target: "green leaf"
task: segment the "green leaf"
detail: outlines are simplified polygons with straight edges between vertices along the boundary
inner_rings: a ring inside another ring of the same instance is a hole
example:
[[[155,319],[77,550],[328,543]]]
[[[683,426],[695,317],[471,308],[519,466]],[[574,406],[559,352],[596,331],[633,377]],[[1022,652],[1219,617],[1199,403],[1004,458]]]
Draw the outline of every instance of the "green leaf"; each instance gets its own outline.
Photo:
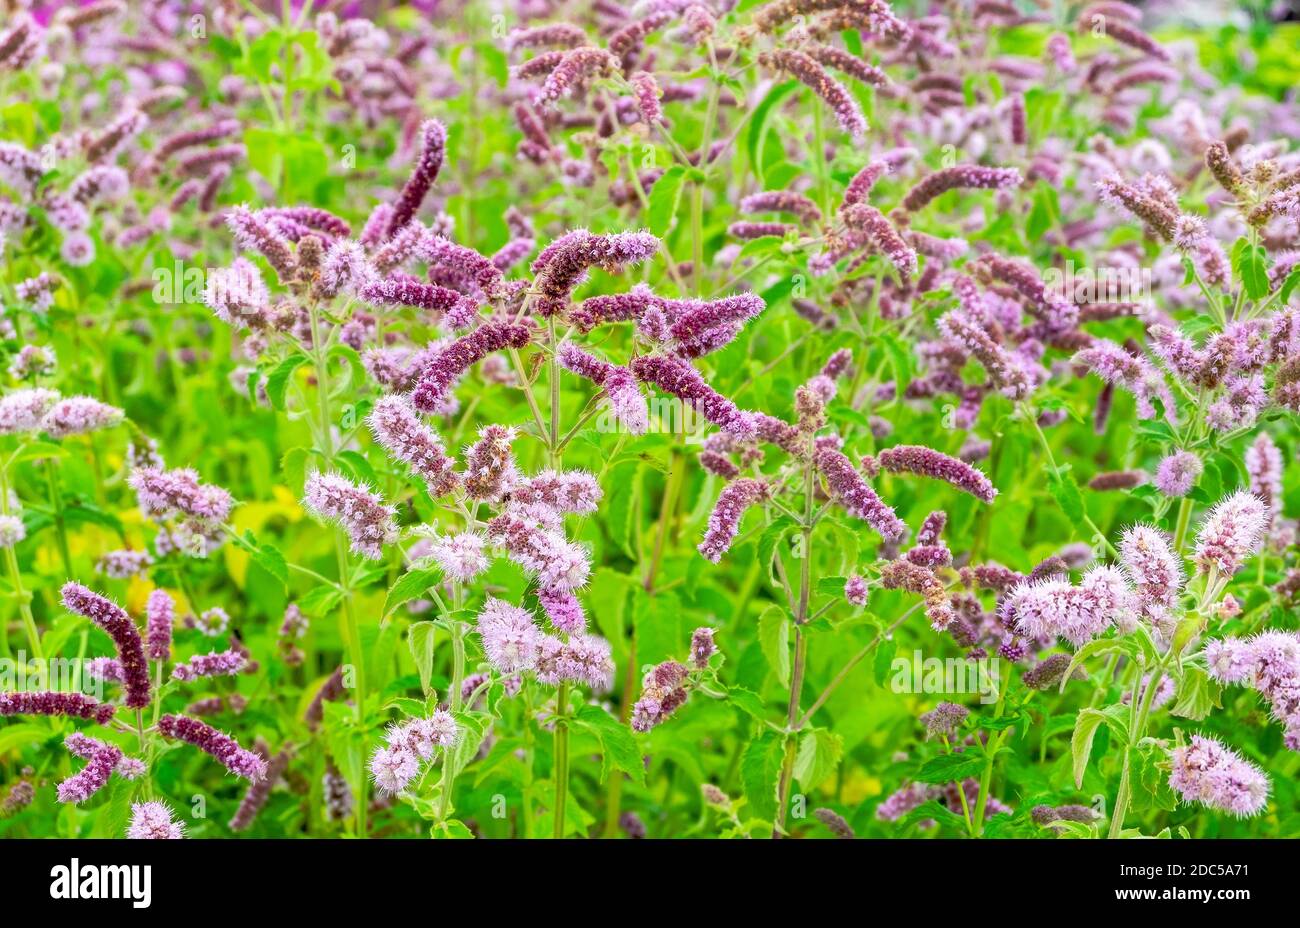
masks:
[[[420,597],[431,587],[437,584],[441,574],[439,568],[432,566],[427,568],[411,570],[401,576],[387,593],[381,616],[386,617],[400,605]]]
[[[762,698],[752,691],[741,687],[731,687],[728,691],[728,700],[739,709],[754,719],[761,722],[766,719],[766,708]]]
[[[1048,474],[1048,489],[1064,513],[1074,526],[1082,531],[1086,526],[1085,522],[1086,514],[1081,491],[1070,472],[1057,472]]]
[[[296,369],[307,362],[307,357],[300,354],[294,354],[284,359],[267,375],[266,386],[266,394],[274,409],[281,410],[285,409],[285,396],[290,378]]]
[[[902,818],[898,820],[895,827],[901,829],[928,821],[933,821],[944,827],[958,832],[965,833],[967,827],[963,817],[953,812],[941,803],[935,800],[930,800],[918,806]]]
[[[683,183],[687,174],[684,165],[674,165],[666,170],[662,176],[655,182],[648,195],[647,226],[654,235],[662,237],[671,227],[679,205]]]
[[[252,548],[250,554],[254,562],[275,578],[287,589],[289,580],[287,562],[281,551],[273,545],[259,542],[250,531],[246,531],[244,537]]]
[[[1132,654],[1136,651],[1137,645],[1127,638],[1100,638],[1089,641],[1076,651],[1062,678],[1057,692],[1063,692],[1065,687],[1072,678],[1076,670],[1083,662],[1091,657],[1116,651]]]
[[[50,728],[46,724],[28,723],[19,723],[5,726],[0,732],[0,756],[4,756],[15,750],[20,749],[28,745],[42,743],[52,736]]]
[[[1195,665],[1187,664],[1179,681],[1174,704],[1170,711],[1174,715],[1199,722],[1209,716],[1212,710],[1221,707],[1222,686],[1209,677],[1206,671]]]
[[[584,705],[576,715],[575,722],[596,736],[601,743],[602,751],[601,782],[605,781],[612,770],[616,769],[628,774],[636,783],[644,785],[645,771],[642,754],[629,728],[598,706]]]
[[[1235,277],[1251,299],[1258,300],[1267,295],[1269,289],[1266,252],[1262,246],[1250,244],[1250,240],[1243,236],[1237,240],[1232,249],[1231,261]]]
[[[459,819],[448,819],[444,821],[434,823],[431,827],[431,836],[435,838],[454,839],[475,839],[474,833]]]
[[[769,606],[759,619],[759,637],[761,648],[771,667],[783,687],[789,687],[791,669],[790,644],[790,624],[786,612],[779,607]]]
[[[1025,230],[1028,241],[1032,243],[1041,241],[1045,233],[1056,223],[1059,210],[1055,189],[1047,185],[1039,185],[1035,190],[1032,207],[1026,222]]]
[[[302,611],[315,618],[325,618],[341,603],[342,593],[336,586],[328,585],[320,585],[313,588],[297,600],[298,604]]]
[[[775,821],[777,807],[777,792],[782,753],[782,739],[776,732],[765,731],[753,739],[746,747],[741,757],[740,766],[741,779],[748,804],[756,816],[765,821]]]
[[[756,175],[762,178],[764,174],[761,153],[768,129],[767,123],[775,107],[787,96],[793,92],[800,86],[797,81],[789,81],[773,87],[755,109],[746,135],[746,148],[750,163]]]
[[[894,658],[897,651],[897,642],[892,638],[885,638],[877,645],[873,659],[873,678],[878,686],[883,686],[891,671]]]
[[[1278,301],[1280,305],[1284,305],[1288,303],[1291,296],[1300,284],[1300,266],[1290,272],[1284,280],[1279,291]]]
[[[911,350],[899,337],[890,332],[877,333],[876,339],[885,348],[897,386],[895,395],[901,399],[913,377],[914,366]]]
[[[131,805],[135,784],[115,776],[112,780],[109,791],[108,801],[98,810],[92,832],[92,837],[101,838],[121,838],[125,835],[130,815]]]
[[[784,535],[794,527],[795,523],[789,516],[781,516],[770,524],[763,532],[758,541],[759,557],[759,564],[762,569],[768,569],[772,561],[773,554]]]
[[[408,645],[418,672],[422,689],[427,694],[430,690],[430,685],[436,641],[436,624],[430,620],[412,623],[408,630]]]
[[[803,789],[807,791],[813,789],[833,773],[842,758],[844,745],[842,737],[824,729],[814,729],[803,734],[799,743],[794,769],[794,775]]]
[[[60,445],[51,442],[41,441],[31,441],[24,445],[15,452],[10,460],[11,465],[31,460],[48,459],[57,459],[67,457],[69,452]]]
[[[1080,709],[1071,738],[1072,768],[1076,788],[1082,788],[1082,783],[1092,748],[1098,726],[1104,723],[1124,741],[1128,741],[1128,733],[1126,721],[1124,717],[1128,710],[1124,705],[1115,705],[1103,710],[1088,708]]]
[[[968,777],[978,775],[982,772],[985,762],[984,757],[972,751],[966,751],[962,753],[952,753],[939,755],[928,760],[922,766],[914,778],[919,782],[931,784],[945,784],[962,780]]]
[[[477,713],[463,712],[456,714],[455,718],[461,732],[457,742],[445,761],[451,763],[451,774],[458,775],[477,756],[485,733],[485,717]]]

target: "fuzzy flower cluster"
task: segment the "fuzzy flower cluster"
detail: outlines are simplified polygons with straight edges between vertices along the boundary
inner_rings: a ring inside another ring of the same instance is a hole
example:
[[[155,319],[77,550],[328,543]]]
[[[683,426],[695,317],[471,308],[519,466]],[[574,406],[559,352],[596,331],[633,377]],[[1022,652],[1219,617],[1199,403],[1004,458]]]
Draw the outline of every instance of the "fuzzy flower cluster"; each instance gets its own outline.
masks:
[[[1000,608],[1005,622],[1030,639],[1061,637],[1079,647],[1113,624],[1123,624],[1136,609],[1136,601],[1126,578],[1119,569],[1109,566],[1098,566],[1087,571],[1078,586],[1058,577],[1029,580],[1016,587],[1002,602]]]
[[[1246,560],[1262,548],[1270,517],[1269,508],[1262,499],[1246,491],[1239,491],[1218,502],[1204,520],[1197,536],[1194,557],[1200,572],[1216,570],[1221,577],[1228,577],[1240,570]]]
[[[1205,657],[1210,676],[1222,684],[1240,684],[1255,689],[1269,702],[1272,716],[1285,727],[1284,741],[1290,750],[1300,751],[1300,637],[1293,632],[1266,631],[1245,639],[1230,637],[1209,641],[1205,648]]]
[[[173,820],[173,811],[167,804],[159,801],[142,802],[131,805],[131,820],[125,833],[128,839],[169,840],[184,838],[184,823]]]
[[[460,734],[459,728],[452,714],[444,710],[435,710],[431,715],[391,726],[387,732],[385,745],[376,749],[371,758],[369,766],[371,777],[379,790],[389,795],[401,792],[418,774],[423,763],[433,759],[439,748],[447,749],[455,746]]]
[[[668,719],[688,698],[688,669],[675,661],[668,660],[654,667],[645,674],[642,683],[642,693],[632,708],[631,727],[635,732],[645,732]]]
[[[1196,803],[1241,817],[1254,816],[1266,807],[1270,786],[1264,772],[1218,741],[1194,734],[1189,744],[1175,748],[1171,753],[1171,770],[1168,784],[1185,802]]]
[[[315,472],[305,482],[303,502],[306,507],[320,517],[338,524],[348,535],[352,551],[372,560],[383,558],[383,546],[395,541],[398,533],[393,507],[385,505],[379,495],[365,487],[351,482],[340,474]]]
[[[173,680],[187,682],[201,677],[222,676],[233,676],[244,670],[247,664],[247,659],[241,651],[231,649],[221,652],[211,652],[205,655],[196,655],[186,662],[177,664],[172,671]]]
[[[535,623],[531,612],[490,596],[476,620],[485,655],[494,668],[505,675],[532,670],[541,683],[555,685],[566,680],[583,684],[597,691],[606,691],[612,686],[614,669],[608,642],[598,637],[584,634],[570,634],[567,641],[545,634]]]
[[[402,396],[390,395],[376,401],[367,422],[377,441],[385,447],[394,458],[407,464],[413,472],[424,480],[432,497],[437,498],[450,493],[459,483],[454,471],[454,460],[448,456],[434,431],[422,422],[406,400]]]

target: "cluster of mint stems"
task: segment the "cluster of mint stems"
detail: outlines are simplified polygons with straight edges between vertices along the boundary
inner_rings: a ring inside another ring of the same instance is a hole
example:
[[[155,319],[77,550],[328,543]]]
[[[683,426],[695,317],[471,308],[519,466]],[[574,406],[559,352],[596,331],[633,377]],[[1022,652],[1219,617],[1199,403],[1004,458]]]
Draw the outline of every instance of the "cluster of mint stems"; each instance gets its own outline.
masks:
[[[1179,639],[1157,658],[1146,685],[1142,688],[1142,679],[1149,668],[1135,659],[1127,672],[1122,691],[1135,694],[1130,703],[1128,734],[1121,758],[1121,777],[1110,820],[1108,838],[1120,838],[1132,796],[1131,773],[1132,751],[1145,738],[1155,694],[1173,662],[1177,660],[1187,641]],[[1232,321],[1246,321],[1265,313],[1279,298],[1281,289],[1247,309],[1245,287],[1239,287],[1229,312],[1227,302],[1210,291],[1193,265],[1189,270],[1207,302],[1221,331]],[[1180,450],[1188,449],[1204,439],[1209,429],[1204,416],[1206,392],[1203,387],[1194,396],[1176,377],[1171,379],[1190,402],[1192,414],[1176,442]],[[1228,578],[1219,577],[1216,569],[1211,567],[1195,607],[1179,627],[1193,622],[1193,635],[1204,628]],[[1173,548],[1180,557],[1185,554],[1193,500],[1185,494],[1179,503],[1173,536]],[[1045,455],[1048,468],[1058,479],[1061,474],[1046,436],[1038,425],[1036,413],[1024,402],[1018,407],[1022,418],[1031,424]],[[1110,660],[1091,701],[1093,707],[1100,703],[1113,680],[1120,656],[1117,652]],[[995,752],[990,745],[989,759],[981,783],[980,806],[975,815],[973,835],[980,835],[983,807]],[[1108,538],[1085,512],[1084,519],[1095,540],[1101,540],[1112,557],[1119,557]],[[1171,501],[1163,500],[1155,516],[1161,519],[1167,512]],[[1265,551],[1256,554],[1262,583],[1265,562]],[[1252,228],[1250,232],[1251,247],[1258,245],[1258,232]],[[1000,696],[997,712],[1000,716],[1003,702]],[[1006,736],[1003,731],[994,736],[999,740]]]
[[[336,556],[338,579],[334,585],[340,593],[344,646],[353,670],[355,716],[361,739],[363,759],[369,747],[365,712],[366,692],[365,661],[352,595],[347,546],[343,529],[336,528],[332,531]],[[315,372],[318,409],[318,419],[314,422],[311,414],[307,416],[316,448],[329,468],[334,466],[336,455],[332,434],[331,387],[328,359],[328,346],[321,338],[320,307],[314,300],[309,307],[312,344],[309,354]],[[367,781],[364,775],[358,777],[354,804],[357,836],[364,839],[367,829]]]

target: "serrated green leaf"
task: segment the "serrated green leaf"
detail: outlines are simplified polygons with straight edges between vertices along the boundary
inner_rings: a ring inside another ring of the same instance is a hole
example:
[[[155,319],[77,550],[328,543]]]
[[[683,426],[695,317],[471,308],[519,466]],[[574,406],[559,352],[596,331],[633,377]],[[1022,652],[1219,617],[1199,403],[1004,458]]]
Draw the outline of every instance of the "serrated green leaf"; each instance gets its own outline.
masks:
[[[584,705],[575,716],[575,723],[586,729],[598,738],[602,747],[601,782],[605,781],[612,770],[616,769],[627,774],[638,784],[645,784],[645,769],[641,752],[629,728],[598,706]]]
[[[771,731],[764,731],[752,740],[746,747],[741,757],[740,768],[742,784],[749,807],[757,817],[765,821],[774,821],[777,809],[777,793],[782,752],[781,736]]]
[[[268,400],[276,410],[285,410],[285,395],[292,375],[301,366],[307,363],[308,358],[301,354],[294,354],[284,359],[271,370],[266,379],[266,392]]]
[[[764,654],[770,666],[783,687],[789,687],[791,669],[790,644],[790,622],[786,611],[771,605],[762,614],[759,621],[759,640]]]
[[[794,767],[794,776],[805,791],[812,790],[833,773],[842,758],[844,745],[842,737],[824,729],[814,729],[804,733],[800,739]]]
[[[962,780],[968,777],[977,775],[982,772],[985,760],[982,756],[972,751],[968,751],[961,753],[952,753],[939,755],[926,761],[914,777],[918,782],[941,785]]]
[[[679,164],[668,168],[652,187],[648,195],[647,226],[654,235],[662,237],[671,227],[680,202],[682,188],[686,175],[685,167]]]
[[[414,622],[407,631],[408,645],[418,672],[422,689],[425,693],[429,693],[434,656],[436,648],[436,624],[430,621]]]
[[[422,596],[431,587],[437,584],[441,576],[441,571],[437,566],[411,570],[399,577],[387,594],[381,616],[386,617],[397,607]]]

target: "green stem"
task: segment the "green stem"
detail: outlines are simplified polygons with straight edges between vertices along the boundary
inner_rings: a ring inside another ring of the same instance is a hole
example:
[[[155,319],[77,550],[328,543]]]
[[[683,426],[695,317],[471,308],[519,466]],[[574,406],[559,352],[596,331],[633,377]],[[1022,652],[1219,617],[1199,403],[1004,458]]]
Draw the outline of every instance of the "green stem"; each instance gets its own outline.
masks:
[[[66,525],[61,487],[57,471],[57,461],[50,459],[45,462],[45,466],[51,506],[53,511],[57,539],[61,558],[67,578],[72,579],[74,575],[66,530]]]
[[[807,639],[801,628],[808,618],[811,587],[811,537],[813,524],[814,488],[814,476],[812,466],[809,462],[805,465],[804,484],[804,511],[801,534],[800,583],[795,616],[795,651],[786,716],[787,726],[787,738],[778,791],[778,811],[773,834],[774,839],[785,835],[785,825],[790,801],[798,726],[800,722],[800,706],[807,656]],[[809,447],[808,462],[813,459]]]
[[[1192,508],[1192,500],[1190,496],[1184,496],[1180,503],[1174,536],[1174,547],[1181,554],[1183,550]]]
[[[1159,687],[1165,673],[1165,663],[1163,659],[1151,675],[1150,680],[1143,693],[1135,724],[1131,727],[1128,740],[1123,753],[1121,779],[1109,831],[1109,838],[1120,838],[1131,795],[1130,770],[1130,762],[1132,747],[1140,742],[1144,734],[1155,692]],[[1139,669],[1132,690],[1133,705],[1137,704],[1137,687],[1141,685],[1141,674]]]
[[[984,818],[990,793],[990,787],[995,759],[1010,729],[1005,729],[991,736],[985,748],[987,756],[985,766],[981,777],[975,813],[974,832],[975,836],[982,836],[983,832]],[[997,719],[1002,717],[1009,685],[1004,682],[1000,687],[999,697],[993,718]],[[960,792],[962,784],[957,784]]]
[[[342,591],[341,606],[344,639],[349,661],[353,667],[355,716],[362,741],[362,755],[368,752],[365,723],[366,685],[364,659],[358,623],[352,599],[347,551],[342,530],[335,530],[334,539],[338,576],[338,584]],[[321,334],[317,307],[313,305],[310,311],[312,338],[312,359],[314,364],[318,401],[319,425],[317,441],[328,464],[333,464],[335,453],[331,432],[330,387],[327,356]],[[368,782],[364,776],[359,778],[355,805],[358,837],[365,838],[367,831],[367,800]]]
[[[553,836],[557,839],[563,838],[565,831],[565,811],[567,799],[569,764],[568,748],[569,748],[567,715],[568,707],[569,681],[562,681],[557,689],[554,737],[554,768],[553,772],[555,791],[553,818],[554,825]]]
[[[964,789],[960,788],[957,790],[968,833],[972,838],[975,834],[974,823],[966,794]],[[948,737],[944,736],[942,740],[946,751],[951,755],[952,749]]]
[[[22,581],[16,551],[12,545],[4,548],[7,567],[18,602],[24,628],[33,657],[40,661],[44,659],[43,650],[31,607],[31,595],[26,591]],[[10,516],[8,472],[6,467],[0,470],[0,513]],[[0,628],[0,637],[3,641],[4,654],[8,655],[9,649],[6,630]]]
[[[453,670],[449,696],[449,701],[453,715],[462,709],[462,695],[461,690],[464,677],[465,663],[464,629],[461,622],[452,620],[451,636],[453,655]],[[445,822],[450,808],[450,801],[455,779],[454,767],[449,752],[444,753],[439,810],[439,822]]]

